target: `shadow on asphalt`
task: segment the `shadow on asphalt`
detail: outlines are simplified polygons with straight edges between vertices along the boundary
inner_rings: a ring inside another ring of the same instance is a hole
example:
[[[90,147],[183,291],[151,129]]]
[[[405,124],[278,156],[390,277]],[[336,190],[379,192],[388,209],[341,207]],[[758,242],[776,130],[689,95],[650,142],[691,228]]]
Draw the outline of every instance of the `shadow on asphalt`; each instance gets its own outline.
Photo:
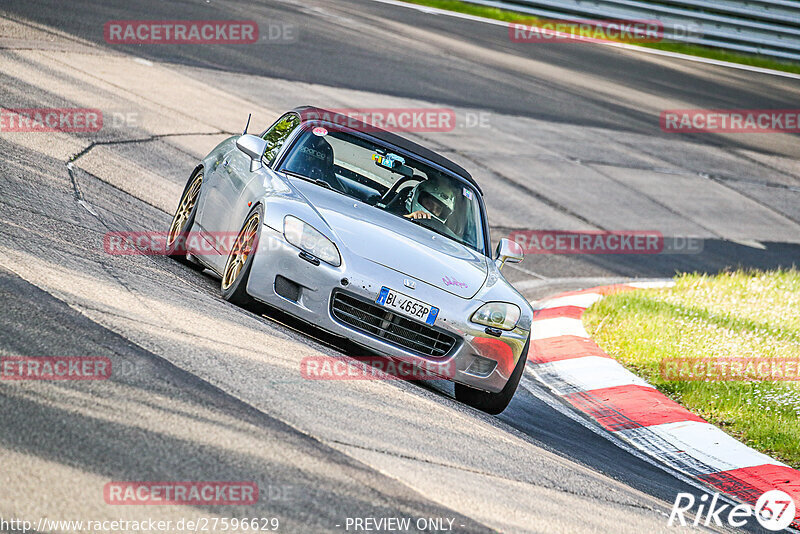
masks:
[[[113,373],[107,381],[0,383],[0,449],[38,458],[102,479],[94,490],[79,483],[96,484],[89,478],[75,478],[74,472],[59,481],[76,487],[70,498],[102,502],[104,481],[250,481],[258,483],[261,495],[255,504],[238,506],[233,513],[230,506],[188,506],[205,514],[240,517],[280,517],[282,530],[305,532],[331,530],[347,516],[391,517],[398,514],[415,517],[454,517],[469,532],[488,532],[487,528],[466,517],[423,498],[400,483],[231,396],[100,325],[49,294],[0,267],[0,298],[7,306],[0,318],[0,353],[27,356],[52,355],[55,346],[60,356],[100,355],[111,358]],[[308,467],[328,464],[328,474]],[[39,495],[47,495],[47,488],[38,488]]]

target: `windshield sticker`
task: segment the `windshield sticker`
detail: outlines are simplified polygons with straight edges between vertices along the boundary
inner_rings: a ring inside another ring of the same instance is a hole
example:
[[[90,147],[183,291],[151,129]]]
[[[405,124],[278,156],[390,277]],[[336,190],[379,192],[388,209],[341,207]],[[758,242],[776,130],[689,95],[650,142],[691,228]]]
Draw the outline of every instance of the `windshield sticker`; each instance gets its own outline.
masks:
[[[387,168],[392,169],[401,166],[405,164],[404,158],[400,156],[395,154],[391,154],[383,155],[377,153],[373,154],[372,158],[377,164]]]
[[[320,151],[314,149],[310,147],[305,146],[300,148],[300,152],[311,156],[324,161],[326,159],[324,154]]]
[[[470,200],[474,199],[473,198],[472,192],[466,188],[464,188],[462,189],[463,193],[463,196]]]
[[[312,131],[313,134],[320,137],[326,136],[328,134],[328,130],[326,128],[322,127],[314,127]]]

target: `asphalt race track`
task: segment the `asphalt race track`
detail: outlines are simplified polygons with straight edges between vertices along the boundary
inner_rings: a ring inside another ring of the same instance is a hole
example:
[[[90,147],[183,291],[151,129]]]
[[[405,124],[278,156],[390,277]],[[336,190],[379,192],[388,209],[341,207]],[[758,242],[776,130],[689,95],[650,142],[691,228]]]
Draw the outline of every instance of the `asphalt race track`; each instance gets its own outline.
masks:
[[[347,518],[449,518],[454,532],[678,532],[666,522],[677,492],[701,493],[692,483],[611,441],[559,403],[528,375],[507,411],[495,418],[456,403],[447,384],[392,381],[310,381],[299,376],[301,358],[355,352],[272,310],[262,317],[227,303],[219,296],[219,280],[160,256],[111,256],[102,249],[106,231],[165,231],[184,185],[197,160],[227,136],[240,133],[249,112],[254,130],[262,130],[286,109],[306,103],[326,107],[445,107],[454,109],[458,123],[452,131],[407,134],[470,169],[484,189],[494,240],[514,230],[649,230],[702,240],[702,252],[649,255],[530,255],[520,266],[508,266],[504,273],[531,301],[561,291],[629,280],[668,277],[679,271],[715,272],[735,265],[768,268],[800,264],[800,143],[794,134],[675,134],[659,129],[662,109],[789,109],[800,99],[800,79],[582,43],[538,45],[510,42],[505,27],[373,0],[114,2],[11,0],[0,4],[0,108],[95,108],[104,111],[104,127],[96,133],[0,133],[0,356],[107,356],[115,370],[110,380],[93,382],[0,382],[0,518],[77,520],[277,517],[281,532],[354,532]],[[297,33],[290,43],[264,41],[251,45],[110,45],[102,37],[107,20],[236,19],[290,25]],[[261,499],[247,506],[109,506],[102,497],[105,483],[126,480],[237,480],[258,482]]]

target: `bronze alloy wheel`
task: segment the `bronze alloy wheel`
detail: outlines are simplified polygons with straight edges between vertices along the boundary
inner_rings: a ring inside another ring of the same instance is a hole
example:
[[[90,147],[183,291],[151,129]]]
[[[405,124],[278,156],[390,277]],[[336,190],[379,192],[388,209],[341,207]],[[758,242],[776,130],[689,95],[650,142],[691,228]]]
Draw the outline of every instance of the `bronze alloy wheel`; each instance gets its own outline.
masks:
[[[203,179],[203,172],[198,172],[191,184],[185,191],[173,218],[168,235],[167,246],[171,246],[176,239],[182,232],[191,215],[198,198]]]
[[[256,239],[258,229],[260,222],[260,215],[257,210],[249,218],[238,235],[226,262],[223,272],[222,287],[223,290],[228,289],[238,277],[249,256],[253,249]]]

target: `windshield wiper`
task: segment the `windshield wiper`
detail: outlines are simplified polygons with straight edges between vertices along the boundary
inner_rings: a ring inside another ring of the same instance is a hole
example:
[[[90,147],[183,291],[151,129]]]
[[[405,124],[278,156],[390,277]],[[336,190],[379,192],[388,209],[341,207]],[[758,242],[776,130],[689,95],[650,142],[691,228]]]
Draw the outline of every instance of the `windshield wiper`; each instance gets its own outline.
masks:
[[[309,182],[343,194],[342,192],[334,188],[331,184],[324,180],[319,178],[315,179],[295,172],[283,169],[285,170],[280,171],[283,173]]]

